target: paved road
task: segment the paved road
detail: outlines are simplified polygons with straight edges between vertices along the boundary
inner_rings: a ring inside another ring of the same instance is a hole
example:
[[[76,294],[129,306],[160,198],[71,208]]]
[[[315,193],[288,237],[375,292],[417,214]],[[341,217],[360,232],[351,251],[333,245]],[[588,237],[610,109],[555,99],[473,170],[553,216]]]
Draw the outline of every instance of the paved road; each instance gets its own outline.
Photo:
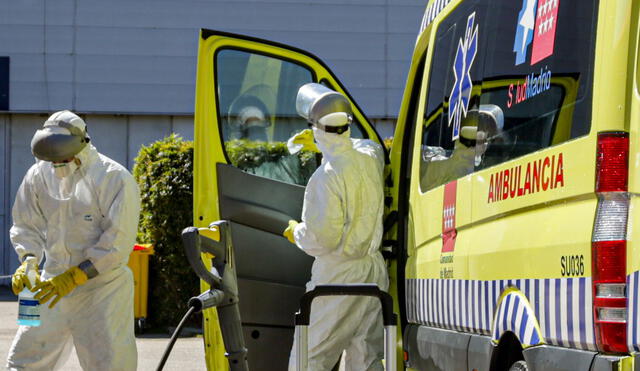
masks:
[[[206,370],[204,359],[204,349],[202,337],[178,338],[163,370]],[[16,322],[18,305],[15,298],[6,287],[0,286],[0,369],[4,370],[7,354],[18,326]],[[155,370],[169,340],[169,335],[143,335],[136,338],[138,354],[138,371]],[[82,371],[74,350],[62,369],[66,371]]]

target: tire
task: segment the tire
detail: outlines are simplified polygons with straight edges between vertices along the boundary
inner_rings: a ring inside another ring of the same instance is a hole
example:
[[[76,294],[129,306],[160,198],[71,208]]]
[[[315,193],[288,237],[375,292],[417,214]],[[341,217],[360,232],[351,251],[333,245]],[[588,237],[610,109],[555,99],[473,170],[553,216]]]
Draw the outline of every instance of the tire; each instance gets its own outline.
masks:
[[[509,371],[527,371],[529,370],[526,361],[522,360],[521,360],[512,364],[510,368],[509,367]]]

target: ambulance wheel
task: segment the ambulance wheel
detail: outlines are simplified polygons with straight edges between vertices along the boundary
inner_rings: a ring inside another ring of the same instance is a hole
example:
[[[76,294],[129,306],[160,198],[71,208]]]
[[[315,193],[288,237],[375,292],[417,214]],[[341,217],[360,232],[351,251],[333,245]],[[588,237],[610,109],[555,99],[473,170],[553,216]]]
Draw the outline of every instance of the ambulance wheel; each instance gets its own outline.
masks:
[[[512,364],[510,368],[509,367],[509,371],[527,371],[528,369],[528,367],[526,361],[522,360],[521,360]]]

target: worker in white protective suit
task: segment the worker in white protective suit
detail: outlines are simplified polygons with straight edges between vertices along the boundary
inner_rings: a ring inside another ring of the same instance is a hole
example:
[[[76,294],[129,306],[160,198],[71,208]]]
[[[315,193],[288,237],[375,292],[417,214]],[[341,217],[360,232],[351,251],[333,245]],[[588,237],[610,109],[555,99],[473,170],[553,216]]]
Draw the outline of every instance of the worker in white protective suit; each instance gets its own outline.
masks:
[[[369,140],[350,139],[349,125],[352,119],[350,103],[344,96],[319,84],[311,83],[299,89],[296,105],[298,113],[310,122],[317,145],[323,156],[322,163],[309,180],[305,193],[301,223],[291,220],[283,235],[305,252],[314,257],[311,280],[307,285],[307,291],[320,284],[375,283],[383,290],[388,290],[388,277],[385,262],[379,250],[383,231],[383,177],[384,155],[381,145]],[[309,370],[332,370],[344,349],[346,370],[382,370],[383,346],[383,329],[380,303],[377,299],[364,297],[319,297],[313,301],[308,332]],[[313,137],[304,132],[290,142],[304,146],[308,150],[314,150]],[[290,356],[290,370],[296,365],[295,343]]]
[[[38,283],[33,289],[41,304],[41,323],[39,327],[20,326],[9,352],[7,366],[11,370],[54,370],[64,363],[74,344],[81,365],[84,370],[135,370],[137,366],[137,354],[134,334],[133,301],[133,279],[127,261],[135,241],[140,208],[140,200],[138,188],[131,174],[124,167],[98,152],[89,142],[85,122],[71,111],[60,111],[53,114],[35,134],[31,143],[32,152],[38,160],[28,171],[18,191],[13,208],[13,225],[10,231],[10,238],[21,262],[29,256],[35,256],[39,262],[45,261]],[[24,268],[20,267],[13,276],[12,287],[16,294],[25,287]]]
[[[478,156],[478,150],[476,147],[476,136],[481,135],[484,140],[484,132],[477,132],[477,127],[473,126],[466,126],[461,129],[460,137],[454,143],[454,148],[451,155],[447,157],[445,149],[438,147],[422,146],[422,161],[420,169],[420,176],[421,186],[424,191],[428,190],[462,177],[474,171],[475,160]]]
[[[498,137],[494,142],[502,142],[509,137],[503,132],[504,122],[504,116],[500,107],[490,104],[484,104],[476,108],[470,109],[463,120],[459,135],[454,142],[453,150],[449,156],[444,148],[424,145],[422,147],[422,160],[420,168],[420,175],[421,189],[425,191],[473,173],[475,169],[483,163],[483,158],[488,146],[487,138]],[[485,162],[481,168],[488,167]]]

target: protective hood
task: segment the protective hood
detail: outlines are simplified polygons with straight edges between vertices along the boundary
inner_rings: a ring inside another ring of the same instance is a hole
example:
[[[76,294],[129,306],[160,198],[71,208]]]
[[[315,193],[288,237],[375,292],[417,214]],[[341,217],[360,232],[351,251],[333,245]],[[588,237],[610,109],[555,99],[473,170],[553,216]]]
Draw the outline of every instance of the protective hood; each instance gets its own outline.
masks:
[[[86,132],[86,125],[82,119],[73,113],[65,110],[54,113],[44,124],[42,129],[38,130],[34,135],[31,142],[31,146],[32,154],[37,158],[44,161],[52,161],[59,162],[73,157],[83,149],[90,140]]]
[[[342,134],[328,133],[315,127],[313,127],[314,138],[317,143],[318,148],[327,159],[330,159],[352,148],[352,143],[350,137],[350,130],[348,130]]]
[[[75,159],[74,164],[77,164],[73,172],[64,178],[60,178],[55,175],[54,169],[54,165],[51,161],[40,160],[42,181],[46,186],[45,188],[49,196],[57,200],[67,200],[74,195],[76,185],[81,178],[85,176],[87,167],[97,160],[99,155],[96,149],[92,144],[87,144],[81,151],[74,155]]]
[[[264,113],[258,108],[254,106],[245,107],[240,111],[238,119],[238,124],[242,126],[268,126],[268,122],[266,121]]]

